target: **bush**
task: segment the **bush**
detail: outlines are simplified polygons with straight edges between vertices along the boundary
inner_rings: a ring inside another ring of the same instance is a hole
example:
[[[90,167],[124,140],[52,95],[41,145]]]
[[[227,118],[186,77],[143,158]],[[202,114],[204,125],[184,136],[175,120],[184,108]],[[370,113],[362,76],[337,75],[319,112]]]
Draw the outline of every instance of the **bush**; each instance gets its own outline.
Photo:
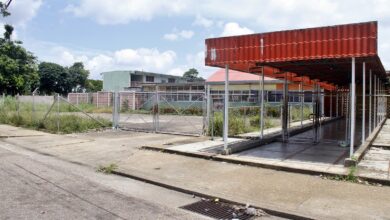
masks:
[[[242,133],[244,133],[246,131],[245,126],[245,122],[243,118],[234,116],[229,116],[229,135],[236,135]],[[222,136],[223,134],[223,114],[220,112],[215,112],[214,115],[214,131],[213,131],[215,136]],[[209,134],[211,134],[212,133],[211,128],[212,130],[212,126],[209,126]],[[210,124],[212,123],[211,121]]]

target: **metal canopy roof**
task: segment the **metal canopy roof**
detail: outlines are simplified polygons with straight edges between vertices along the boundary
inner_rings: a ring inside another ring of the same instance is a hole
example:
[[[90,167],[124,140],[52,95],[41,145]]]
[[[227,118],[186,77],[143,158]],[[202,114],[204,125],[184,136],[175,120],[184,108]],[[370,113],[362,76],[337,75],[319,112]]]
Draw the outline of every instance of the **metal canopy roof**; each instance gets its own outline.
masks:
[[[305,83],[311,84],[315,81],[320,83],[325,89],[334,89],[334,85],[349,85],[351,74],[351,65],[352,57],[356,57],[356,78],[359,80],[362,74],[362,63],[366,61],[366,67],[367,71],[372,70],[372,73],[383,79],[386,77],[386,72],[377,54],[377,21],[370,22],[313,28],[274,32],[228,37],[206,39],[206,54],[205,63],[209,66],[224,67],[228,64],[230,69],[253,73],[261,72],[262,66],[265,66],[264,74],[271,77],[282,78],[286,77],[290,80],[299,82],[305,76]]]

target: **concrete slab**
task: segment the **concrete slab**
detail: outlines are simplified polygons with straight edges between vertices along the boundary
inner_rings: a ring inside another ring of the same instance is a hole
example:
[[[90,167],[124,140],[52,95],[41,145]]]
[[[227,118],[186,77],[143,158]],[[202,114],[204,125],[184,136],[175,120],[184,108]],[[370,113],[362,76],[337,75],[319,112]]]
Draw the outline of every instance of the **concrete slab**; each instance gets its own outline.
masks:
[[[169,135],[136,133],[129,135],[128,139],[123,136],[121,141],[115,142],[113,138],[94,137],[92,142],[47,148],[41,148],[38,142],[34,144],[24,142],[8,148],[16,148],[20,146],[33,149],[42,153],[49,153],[56,157],[94,167],[102,164],[117,163],[120,171],[135,176],[165,184],[240,202],[276,210],[308,216],[317,219],[383,219],[390,216],[390,187],[384,187],[368,186],[339,181],[325,180],[320,177],[252,167],[163,153],[152,151],[137,150],[143,144],[159,144],[167,143],[177,137]],[[268,160],[269,163],[290,163],[290,166],[303,165],[308,169],[336,170],[347,170],[339,166],[330,167],[325,164],[317,163],[315,167],[311,163]],[[42,136],[42,138],[57,142],[58,135]],[[251,160],[243,157],[238,159]],[[144,135],[144,138],[137,138]],[[75,137],[66,137],[70,139]]]
[[[48,135],[48,134],[43,132],[32,130],[22,128],[18,127],[10,126],[11,125],[0,124],[0,138],[14,137],[33,136],[37,136]]]

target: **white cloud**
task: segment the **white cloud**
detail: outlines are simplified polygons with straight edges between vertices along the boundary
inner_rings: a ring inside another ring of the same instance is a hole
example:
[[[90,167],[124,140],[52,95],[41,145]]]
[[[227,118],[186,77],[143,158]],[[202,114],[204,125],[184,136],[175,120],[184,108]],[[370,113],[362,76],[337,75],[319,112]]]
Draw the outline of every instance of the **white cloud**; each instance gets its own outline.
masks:
[[[103,0],[81,0],[78,5],[68,5],[65,10],[66,11],[71,13],[78,17],[90,17],[95,19],[100,24],[125,24],[130,21],[139,20],[150,20],[158,14],[164,14],[168,15],[180,13],[186,6],[185,2],[178,0],[161,0],[157,1],[151,0],[109,0],[111,1]]]
[[[142,70],[160,73],[166,73],[173,68],[177,58],[176,54],[173,50],[160,51],[154,48],[123,49],[115,51],[97,51],[90,49],[77,49],[64,47],[53,43],[36,41],[38,42],[28,42],[27,49],[34,52],[34,54],[38,56],[40,61],[54,62],[64,66],[69,66],[76,62],[83,62],[85,66],[91,73],[90,78],[97,79],[101,78],[100,73],[105,71],[120,70]]]
[[[239,35],[250,34],[254,33],[254,31],[246,27],[241,27],[238,23],[232,22],[228,22],[230,23],[226,23],[225,25],[222,33],[221,36],[230,36]]]
[[[173,33],[168,33],[170,34],[164,34],[163,38],[170,41],[174,41],[178,39],[178,35]]]
[[[192,38],[192,37],[194,34],[194,32],[190,30],[183,30],[178,34],[183,38],[188,39]]]
[[[182,67],[176,67],[172,69],[167,72],[167,74],[172,75],[179,76],[183,76],[183,75],[186,70],[187,69],[183,69]]]
[[[202,26],[206,28],[211,28],[209,27],[213,26],[214,22],[213,21],[206,18],[198,14],[197,16],[196,14],[195,22],[194,20],[193,25]]]
[[[163,38],[166,40],[173,41],[175,41],[181,38],[184,39],[189,39],[193,37],[194,33],[192,30],[185,30],[179,31],[176,29],[174,29],[172,33],[164,34]]]
[[[42,0],[14,0],[16,1],[12,1],[8,9],[8,10],[11,14],[11,15],[1,19],[5,21],[5,23],[9,23],[13,25],[20,26],[25,26],[27,22],[31,20],[36,14],[39,8],[40,8],[42,4]]]

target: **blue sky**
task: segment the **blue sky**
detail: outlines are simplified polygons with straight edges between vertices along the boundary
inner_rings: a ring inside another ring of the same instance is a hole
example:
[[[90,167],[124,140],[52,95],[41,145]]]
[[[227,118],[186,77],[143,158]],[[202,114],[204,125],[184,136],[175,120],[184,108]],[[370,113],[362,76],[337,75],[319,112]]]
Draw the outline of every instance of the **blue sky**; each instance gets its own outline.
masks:
[[[386,0],[363,1],[359,0],[330,1],[324,0],[313,1],[293,0],[275,0],[271,1],[251,0],[153,0],[72,0],[68,1],[54,0],[13,0],[10,8],[11,16],[5,20],[1,19],[0,23],[12,23],[15,28],[15,38],[24,42],[24,46],[36,55],[40,61],[56,62],[62,65],[69,65],[77,61],[82,61],[91,73],[90,78],[100,79],[100,72],[104,71],[124,69],[133,69],[178,75],[193,67],[197,68],[203,77],[209,76],[216,69],[204,66],[204,38],[272,31],[278,30],[378,20],[379,24],[379,54],[386,69],[390,69],[390,1]]]

